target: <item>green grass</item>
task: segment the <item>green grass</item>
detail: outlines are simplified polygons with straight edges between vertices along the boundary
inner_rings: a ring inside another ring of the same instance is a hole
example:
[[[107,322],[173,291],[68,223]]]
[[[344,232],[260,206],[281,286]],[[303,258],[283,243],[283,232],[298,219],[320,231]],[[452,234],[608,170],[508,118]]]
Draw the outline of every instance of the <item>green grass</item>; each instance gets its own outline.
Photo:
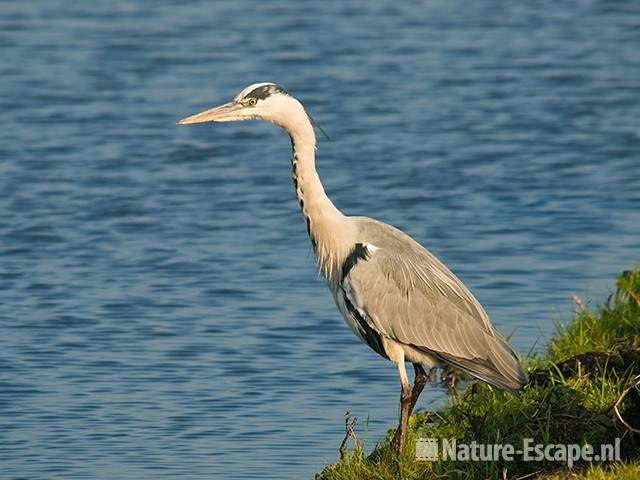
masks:
[[[549,474],[546,474],[538,478],[544,480],[638,480],[640,477],[640,463],[636,460],[632,460],[627,463],[614,463],[610,465],[594,464],[578,471],[564,470]]]
[[[618,276],[616,293],[594,311],[582,308],[568,326],[560,326],[543,354],[529,356],[522,362],[532,378],[530,383],[517,398],[483,383],[470,384],[464,393],[451,397],[449,404],[438,412],[418,412],[412,416],[405,455],[399,459],[389,444],[394,430],[367,456],[360,448],[345,452],[337,464],[328,466],[316,476],[318,480],[419,479],[544,478],[548,480],[640,478],[640,434],[633,434],[615,417],[614,406],[620,398],[618,412],[630,425],[640,428],[640,393],[635,386],[640,368],[640,268]],[[524,461],[521,456],[514,455],[513,461],[483,461],[441,460],[430,462],[416,461],[414,455],[416,438],[457,439],[458,443],[511,444],[521,448],[524,438],[532,438],[536,444],[591,444],[597,449],[620,438],[623,461],[614,463],[578,463],[569,469],[561,462],[544,462]]]

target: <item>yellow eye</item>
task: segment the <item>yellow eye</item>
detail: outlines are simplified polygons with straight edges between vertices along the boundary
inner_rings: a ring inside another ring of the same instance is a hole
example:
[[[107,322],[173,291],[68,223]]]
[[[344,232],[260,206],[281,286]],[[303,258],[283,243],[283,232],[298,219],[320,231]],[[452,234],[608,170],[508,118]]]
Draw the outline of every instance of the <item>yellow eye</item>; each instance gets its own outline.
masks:
[[[258,99],[253,98],[249,99],[248,104],[251,106],[255,106],[257,104],[257,100]]]

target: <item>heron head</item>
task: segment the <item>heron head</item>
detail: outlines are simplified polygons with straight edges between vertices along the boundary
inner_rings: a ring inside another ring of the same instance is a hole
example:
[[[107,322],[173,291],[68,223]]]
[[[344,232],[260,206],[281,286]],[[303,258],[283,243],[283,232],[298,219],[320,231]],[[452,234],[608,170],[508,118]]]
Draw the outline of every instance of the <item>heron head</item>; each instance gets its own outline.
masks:
[[[233,101],[180,120],[178,124],[190,124],[208,122],[224,122],[250,120],[265,120],[278,124],[282,124],[287,115],[291,114],[292,109],[298,110],[302,107],[300,103],[292,97],[281,87],[273,83],[257,83],[247,87],[236,96]]]

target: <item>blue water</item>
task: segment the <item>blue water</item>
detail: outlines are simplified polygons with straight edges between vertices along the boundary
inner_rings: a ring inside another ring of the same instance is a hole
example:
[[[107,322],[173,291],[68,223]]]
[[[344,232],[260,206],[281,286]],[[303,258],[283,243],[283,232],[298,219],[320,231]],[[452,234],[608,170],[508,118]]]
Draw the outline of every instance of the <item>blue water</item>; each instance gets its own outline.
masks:
[[[333,140],[319,142],[319,170],[335,203],[347,213],[371,215],[403,228],[445,261],[475,293],[503,333],[514,333],[513,343],[522,353],[540,349],[558,321],[570,319],[572,291],[596,303],[612,292],[615,274],[640,263],[640,3],[634,1],[524,2],[321,2],[202,1],[0,2],[0,479],[183,479],[308,478],[338,455],[345,409],[370,424],[359,432],[370,450],[397,418],[398,385],[395,367],[358,342],[344,325],[317,271],[291,186],[288,138],[273,125],[253,123],[180,127],[176,120],[231,99],[246,84],[275,80],[300,98]],[[431,386],[420,403],[423,408],[445,401],[442,390]]]

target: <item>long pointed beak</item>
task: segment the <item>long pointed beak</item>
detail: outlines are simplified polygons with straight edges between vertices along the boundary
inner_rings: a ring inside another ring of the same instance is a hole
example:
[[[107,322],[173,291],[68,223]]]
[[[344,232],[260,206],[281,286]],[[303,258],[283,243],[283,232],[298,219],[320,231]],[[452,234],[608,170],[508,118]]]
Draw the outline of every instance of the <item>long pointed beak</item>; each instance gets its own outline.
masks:
[[[212,109],[207,110],[181,120],[177,123],[184,125],[185,124],[191,124],[207,122],[226,121],[236,118],[236,114],[242,107],[243,105],[231,102]]]

